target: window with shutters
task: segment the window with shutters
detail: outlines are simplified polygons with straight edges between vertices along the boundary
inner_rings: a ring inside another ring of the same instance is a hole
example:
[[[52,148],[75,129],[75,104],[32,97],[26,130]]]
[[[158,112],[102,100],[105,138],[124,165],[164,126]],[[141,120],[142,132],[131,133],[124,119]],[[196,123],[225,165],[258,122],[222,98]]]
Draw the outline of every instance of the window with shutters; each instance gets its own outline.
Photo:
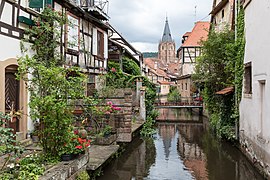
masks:
[[[97,55],[102,58],[104,58],[104,36],[102,32],[101,31],[97,31]]]
[[[29,4],[29,7],[35,10],[36,11],[40,12],[47,6],[52,6],[53,0],[28,0]]]

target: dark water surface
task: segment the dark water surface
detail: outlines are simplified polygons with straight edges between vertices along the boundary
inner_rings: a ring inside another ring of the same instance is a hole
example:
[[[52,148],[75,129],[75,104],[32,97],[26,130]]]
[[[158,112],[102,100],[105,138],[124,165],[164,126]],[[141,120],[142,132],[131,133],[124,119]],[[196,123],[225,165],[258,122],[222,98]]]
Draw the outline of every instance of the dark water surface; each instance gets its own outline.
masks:
[[[218,141],[212,134],[208,132],[208,121],[191,112],[181,109],[160,109],[160,115],[159,120],[167,120],[157,123],[157,132],[152,139],[143,140],[139,138],[133,140],[133,142],[128,146],[123,154],[104,169],[103,174],[98,180],[139,180],[143,179],[150,180],[188,180],[192,179],[205,180],[263,180],[262,176],[256,171],[238,149],[234,147],[229,143]],[[170,123],[165,121],[170,120]]]

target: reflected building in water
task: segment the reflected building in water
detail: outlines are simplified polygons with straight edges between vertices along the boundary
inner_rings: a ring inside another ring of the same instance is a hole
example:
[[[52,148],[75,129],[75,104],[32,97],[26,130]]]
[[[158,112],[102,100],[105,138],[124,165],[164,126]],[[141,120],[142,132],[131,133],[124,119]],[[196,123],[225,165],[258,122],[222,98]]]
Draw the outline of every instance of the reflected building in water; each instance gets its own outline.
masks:
[[[168,108],[160,108],[159,111],[159,115],[156,121],[169,121],[173,122],[180,121],[201,121],[202,119],[202,117],[198,116],[197,113],[192,111],[193,110],[188,110],[185,108],[178,108],[180,109],[174,108],[176,109]]]
[[[155,163],[156,150],[153,141],[153,139],[145,140],[143,140],[138,138],[133,140],[132,145],[125,148],[125,152],[121,155],[121,158],[117,158],[114,163],[106,167],[106,171],[111,173],[107,173],[96,179],[103,180],[108,180],[106,179],[115,180],[121,180],[138,179],[142,179],[146,176],[148,175],[150,167]]]
[[[178,144],[178,150],[180,154],[180,156],[183,160],[184,165],[190,170],[195,178],[201,180],[208,179],[208,175],[206,165],[207,167],[207,163],[206,159],[207,159],[200,146],[193,142],[198,142],[201,137],[201,133],[203,130],[203,125],[201,124],[196,124],[198,125],[192,124],[186,124],[176,126],[179,133]]]
[[[157,132],[153,138],[147,139],[134,139],[132,143],[125,147],[125,152],[104,170],[104,175],[96,179],[124,180],[137,179],[171,179],[192,180],[194,179],[203,180],[207,179],[212,180],[240,180],[253,179],[260,180],[264,179],[260,175],[240,152],[239,150],[230,144],[216,139],[206,128],[207,124],[203,121],[192,121],[188,122],[172,123],[162,122],[158,123],[156,128]],[[175,114],[174,109],[169,109],[173,112],[165,112],[169,114]],[[187,118],[188,120],[189,115],[187,112]],[[180,114],[183,112],[177,112]]]
[[[158,133],[161,138],[162,136],[163,145],[164,149],[165,159],[168,160],[170,153],[171,144],[172,140],[173,139],[175,138],[176,130],[176,125],[174,124],[161,123],[159,124],[158,125]]]

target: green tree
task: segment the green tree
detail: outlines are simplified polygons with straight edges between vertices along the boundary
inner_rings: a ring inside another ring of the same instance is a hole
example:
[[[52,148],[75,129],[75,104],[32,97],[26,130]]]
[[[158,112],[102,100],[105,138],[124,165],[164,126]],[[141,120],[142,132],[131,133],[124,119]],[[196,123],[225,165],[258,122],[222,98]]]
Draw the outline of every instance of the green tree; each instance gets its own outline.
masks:
[[[168,96],[167,97],[168,101],[171,102],[176,102],[180,101],[181,97],[181,96],[178,90],[175,86],[171,86],[169,92]]]
[[[229,30],[225,30],[221,32],[210,31],[208,40],[202,42],[203,50],[203,54],[198,60],[195,69],[195,73],[192,77],[197,84],[204,88],[203,91],[203,98],[210,115],[210,122],[213,128],[219,136],[228,139],[236,139],[234,126],[238,124],[239,112],[239,103],[241,98],[243,75],[243,65],[245,44],[244,33],[244,12],[243,8],[239,6],[239,12],[237,20],[237,33],[235,38],[235,32]],[[233,86],[236,93],[223,96],[216,95],[216,92],[228,86]]]

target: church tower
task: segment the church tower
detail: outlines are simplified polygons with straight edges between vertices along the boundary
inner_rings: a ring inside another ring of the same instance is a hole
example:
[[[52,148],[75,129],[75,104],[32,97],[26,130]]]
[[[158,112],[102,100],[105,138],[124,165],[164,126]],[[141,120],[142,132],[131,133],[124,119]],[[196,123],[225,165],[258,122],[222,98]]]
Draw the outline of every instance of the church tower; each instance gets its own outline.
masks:
[[[165,64],[169,64],[170,62],[174,62],[176,58],[175,49],[175,43],[172,38],[169,26],[168,20],[167,16],[166,18],[165,25],[163,35],[161,41],[159,42],[158,53],[158,58],[164,62]]]

